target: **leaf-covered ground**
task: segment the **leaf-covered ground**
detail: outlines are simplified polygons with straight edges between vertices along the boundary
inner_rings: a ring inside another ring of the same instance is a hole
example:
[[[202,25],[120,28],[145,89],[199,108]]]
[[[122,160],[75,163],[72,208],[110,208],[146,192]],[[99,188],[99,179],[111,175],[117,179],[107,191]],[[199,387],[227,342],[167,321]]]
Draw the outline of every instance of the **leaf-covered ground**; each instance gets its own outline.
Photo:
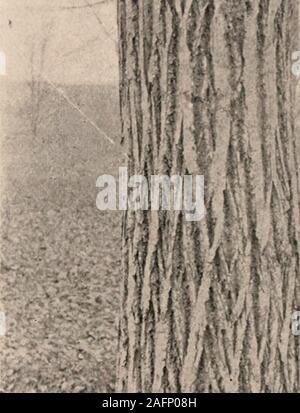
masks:
[[[10,218],[1,228],[2,245],[1,280],[2,301],[7,319],[7,333],[1,353],[1,387],[7,391],[105,391],[113,382],[116,338],[115,319],[118,309],[118,276],[120,265],[116,251],[118,247],[118,220],[109,222],[104,216],[99,216],[92,208],[83,210],[67,209],[43,211],[17,206],[10,213]]]

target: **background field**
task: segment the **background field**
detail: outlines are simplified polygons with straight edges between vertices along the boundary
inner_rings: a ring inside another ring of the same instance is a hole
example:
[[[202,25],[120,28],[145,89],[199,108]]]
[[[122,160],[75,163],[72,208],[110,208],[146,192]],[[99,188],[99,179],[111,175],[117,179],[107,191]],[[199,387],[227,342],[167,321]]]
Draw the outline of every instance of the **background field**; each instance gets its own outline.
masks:
[[[13,392],[69,391],[73,392],[108,391],[113,389],[114,383],[116,348],[116,319],[119,304],[118,297],[120,270],[120,212],[101,212],[96,209],[95,202],[97,191],[95,185],[97,176],[104,173],[116,174],[119,166],[124,164],[123,149],[119,144],[112,145],[54,90],[44,84],[46,97],[41,106],[41,121],[35,138],[30,131],[30,98],[28,86],[24,83],[1,82],[1,231],[1,265],[0,278],[1,304],[7,316],[7,335],[0,338],[0,386],[2,391]],[[95,123],[119,143],[119,122],[118,93],[116,88],[108,86],[85,85],[67,86],[58,85]]]

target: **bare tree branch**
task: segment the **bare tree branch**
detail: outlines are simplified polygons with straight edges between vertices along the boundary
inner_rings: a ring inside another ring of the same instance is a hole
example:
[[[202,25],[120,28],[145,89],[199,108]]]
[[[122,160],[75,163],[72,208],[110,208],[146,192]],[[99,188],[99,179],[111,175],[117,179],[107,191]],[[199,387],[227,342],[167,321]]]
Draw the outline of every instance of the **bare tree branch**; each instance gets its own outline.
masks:
[[[112,0],[101,0],[99,1],[91,4],[87,4],[76,6],[72,6],[62,7],[59,9],[63,10],[67,10],[80,9],[92,7],[100,5],[107,3]]]
[[[64,10],[84,9],[89,9],[91,10],[106,36],[114,43],[116,48],[117,48],[117,42],[111,35],[111,34],[106,28],[99,16],[95,11],[94,8],[95,6],[104,4],[109,2],[113,0],[101,0],[93,3],[89,3],[89,1],[85,0],[84,0],[85,4],[78,6],[72,6],[62,7],[59,9]]]
[[[86,4],[86,7],[90,8],[90,9],[94,15],[99,24],[102,28],[102,29],[106,35],[115,45],[117,48],[117,42],[112,37],[110,33],[106,28],[99,16],[95,11],[92,4],[90,4],[88,0],[84,0]],[[108,0],[104,0],[105,2]]]

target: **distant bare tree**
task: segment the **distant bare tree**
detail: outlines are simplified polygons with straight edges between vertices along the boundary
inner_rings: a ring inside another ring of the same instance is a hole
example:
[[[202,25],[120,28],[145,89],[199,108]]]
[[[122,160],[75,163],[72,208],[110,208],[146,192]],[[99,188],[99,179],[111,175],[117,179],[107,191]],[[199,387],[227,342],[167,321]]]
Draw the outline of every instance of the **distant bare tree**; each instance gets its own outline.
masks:
[[[38,128],[41,122],[42,115],[41,106],[42,108],[42,103],[46,96],[47,92],[46,84],[43,79],[45,73],[46,55],[49,44],[51,30],[52,28],[52,24],[50,24],[46,27],[45,34],[42,39],[36,39],[32,42],[30,52],[30,78],[28,82],[29,89],[30,93],[29,115],[31,127],[31,130],[35,138],[37,136]]]

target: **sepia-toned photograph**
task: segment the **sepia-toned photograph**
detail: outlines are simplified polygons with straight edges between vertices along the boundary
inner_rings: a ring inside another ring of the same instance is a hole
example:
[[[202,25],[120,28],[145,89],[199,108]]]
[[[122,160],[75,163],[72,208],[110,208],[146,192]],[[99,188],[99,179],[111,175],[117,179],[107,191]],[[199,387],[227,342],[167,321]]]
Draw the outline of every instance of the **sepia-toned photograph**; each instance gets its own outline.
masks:
[[[199,407],[198,393],[300,393],[300,0],[0,0],[0,393],[100,393],[99,406],[131,410],[141,407]]]

